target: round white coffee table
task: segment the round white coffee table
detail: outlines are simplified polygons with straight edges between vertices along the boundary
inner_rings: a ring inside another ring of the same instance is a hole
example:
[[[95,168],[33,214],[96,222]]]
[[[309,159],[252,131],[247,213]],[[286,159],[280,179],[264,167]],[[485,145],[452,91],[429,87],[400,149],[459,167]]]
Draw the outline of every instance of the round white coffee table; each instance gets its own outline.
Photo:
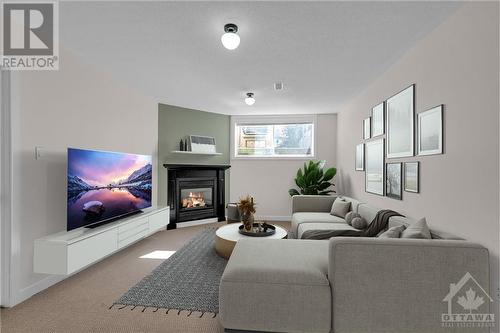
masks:
[[[258,237],[247,236],[239,233],[238,229],[241,223],[233,223],[220,227],[216,232],[215,245],[215,249],[218,255],[227,259],[229,258],[238,240],[243,239],[283,239],[287,237],[287,231],[283,228],[279,226],[275,225],[273,226],[276,228],[276,232],[270,236]]]

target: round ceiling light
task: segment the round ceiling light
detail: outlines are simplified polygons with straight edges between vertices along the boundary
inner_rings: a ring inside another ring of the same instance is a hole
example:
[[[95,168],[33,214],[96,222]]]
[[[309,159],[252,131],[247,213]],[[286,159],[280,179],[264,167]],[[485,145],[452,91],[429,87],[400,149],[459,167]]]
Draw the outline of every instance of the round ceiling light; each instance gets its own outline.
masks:
[[[224,26],[224,30],[225,32],[221,37],[221,41],[224,47],[229,50],[233,50],[237,48],[239,46],[240,42],[240,38],[238,34],[237,33],[238,29],[237,25],[236,25],[232,23],[229,23]]]
[[[245,103],[250,106],[252,106],[255,102],[255,98],[252,96],[255,94],[251,93],[247,93],[247,97],[245,99]]]

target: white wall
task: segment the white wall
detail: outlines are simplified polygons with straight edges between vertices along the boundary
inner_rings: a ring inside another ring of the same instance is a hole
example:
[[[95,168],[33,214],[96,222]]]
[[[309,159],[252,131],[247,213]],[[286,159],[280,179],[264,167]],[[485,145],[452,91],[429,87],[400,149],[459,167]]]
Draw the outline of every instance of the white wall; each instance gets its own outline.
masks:
[[[59,71],[19,72],[12,73],[13,169],[13,199],[11,259],[11,304],[15,304],[58,281],[61,277],[33,274],[33,241],[37,238],[66,229],[66,147],[76,147],[136,153],[153,155],[153,168],[157,167],[157,115],[158,105],[153,100],[114,80],[105,73],[83,63],[69,52],[61,50]],[[44,147],[43,159],[35,160],[34,150],[36,145]],[[156,189],[152,200],[156,204]],[[153,186],[157,183],[154,175]]]
[[[425,216],[432,228],[450,232],[486,246],[490,250],[491,264],[491,297],[495,296],[499,282],[499,146],[499,2],[465,4],[445,22],[416,45],[396,64],[365,91],[345,106],[338,116],[338,163],[343,175],[343,187],[346,194],[377,206],[392,209],[416,218]],[[416,113],[442,103],[445,105],[444,118],[444,138],[445,154],[441,155],[407,158],[393,161],[420,161],[421,194],[404,192],[402,201],[365,193],[364,188],[364,172],[355,171],[354,160],[356,145],[362,142],[361,131],[363,118],[369,117],[371,108],[412,83],[416,83]]]
[[[11,111],[7,109],[8,105],[6,101],[10,101],[9,94],[7,88],[8,83],[6,79],[9,72],[0,70],[0,266],[1,268],[5,267],[4,251],[5,243],[4,239],[5,235],[4,227],[5,219],[5,208],[8,204],[8,200],[6,200],[9,195],[8,192],[8,178],[6,175],[5,165],[7,162],[8,158],[6,150],[8,147],[5,143],[10,137],[10,127],[6,123],[8,112]],[[4,286],[5,276],[8,276],[8,272],[4,272],[2,268],[0,271],[0,305],[2,302],[4,292]]]
[[[11,196],[12,190],[12,160],[11,137],[11,116],[10,107],[11,101],[10,94],[11,96],[10,72],[6,71],[1,71],[1,118],[0,123],[1,131],[0,146],[1,158],[0,165],[1,171],[0,175],[1,180],[0,201],[0,250],[1,254],[0,259],[1,266],[0,273],[0,281],[1,296],[0,305],[8,302],[10,291],[10,259],[11,231],[10,220],[11,222],[12,200]]]
[[[278,220],[289,220],[291,215],[291,201],[288,191],[291,187],[296,187],[293,180],[298,169],[303,166],[305,159],[236,159],[232,158],[231,163],[230,202],[236,202],[241,197],[247,194],[253,195],[257,203],[257,216],[263,218]],[[317,124],[316,133],[317,137],[316,146],[317,153],[315,159],[323,159],[327,161],[327,167],[336,167],[337,116],[332,114],[330,115],[317,115]]]

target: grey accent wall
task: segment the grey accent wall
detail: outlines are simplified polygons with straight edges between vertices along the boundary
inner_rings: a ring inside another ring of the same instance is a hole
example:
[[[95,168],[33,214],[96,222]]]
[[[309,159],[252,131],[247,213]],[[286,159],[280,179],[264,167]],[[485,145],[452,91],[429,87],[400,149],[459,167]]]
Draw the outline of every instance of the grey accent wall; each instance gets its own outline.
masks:
[[[497,299],[495,303],[498,311],[498,299],[495,295],[499,284],[499,113],[499,2],[471,2],[461,6],[456,13],[417,44],[396,64],[361,94],[343,107],[338,117],[338,160],[342,175],[342,185],[344,193],[377,206],[392,209],[416,218],[425,216],[432,228],[450,232],[486,246],[490,250],[491,266],[491,296]],[[421,112],[441,103],[445,104],[444,119],[444,139],[445,155],[439,155],[397,159],[393,161],[420,161],[421,194],[404,192],[402,201],[365,193],[364,188],[364,172],[355,171],[355,146],[362,141],[362,120],[370,115],[371,108],[412,83],[416,83],[416,112]]]
[[[158,198],[159,204],[166,204],[167,200],[167,173],[162,164],[166,163],[193,164],[229,164],[229,127],[230,117],[226,115],[212,113],[163,104],[158,104]],[[179,149],[179,143],[181,139],[190,134],[215,137],[218,152],[223,154],[216,156],[175,154],[171,152]],[[230,169],[226,173],[226,201],[229,197],[229,180]]]

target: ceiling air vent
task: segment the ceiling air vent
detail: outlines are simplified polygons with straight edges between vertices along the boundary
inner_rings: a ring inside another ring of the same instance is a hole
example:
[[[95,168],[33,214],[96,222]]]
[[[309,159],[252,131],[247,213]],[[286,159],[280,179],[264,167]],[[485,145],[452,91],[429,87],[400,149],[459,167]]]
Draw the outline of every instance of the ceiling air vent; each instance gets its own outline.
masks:
[[[284,86],[283,87],[283,82],[278,82],[274,83],[274,89],[277,91],[283,90]]]

